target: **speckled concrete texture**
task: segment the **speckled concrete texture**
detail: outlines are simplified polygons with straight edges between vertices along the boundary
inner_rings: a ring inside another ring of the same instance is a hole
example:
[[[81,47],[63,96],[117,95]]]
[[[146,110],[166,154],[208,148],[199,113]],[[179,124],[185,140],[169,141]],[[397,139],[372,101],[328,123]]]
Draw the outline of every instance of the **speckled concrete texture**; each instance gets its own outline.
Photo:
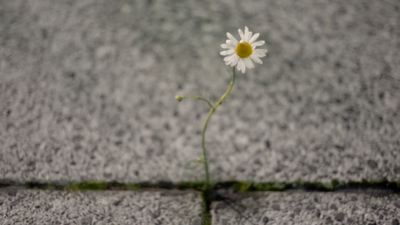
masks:
[[[290,1],[200,1],[60,0],[0,1],[0,179],[19,181],[49,181],[114,180],[122,182],[203,180],[203,167],[187,168],[191,161],[201,156],[201,130],[208,111],[206,103],[185,100],[178,104],[174,99],[175,94],[188,95],[203,94],[218,99],[229,86],[228,68],[224,64],[219,52],[227,31],[238,37],[237,29],[246,26],[259,34],[269,52],[262,65],[239,75],[230,96],[218,109],[209,124],[206,142],[210,160],[210,169],[215,180],[276,181],[315,181],[328,182],[333,179],[358,181],[362,179],[400,181],[400,50],[400,1],[316,1],[312,0]]]
[[[55,191],[6,189],[8,190],[0,190],[0,224],[6,225],[17,224],[109,224],[114,224],[118,225],[129,224],[160,224],[201,225],[202,201],[199,193],[194,193],[174,191],[170,192],[156,192],[158,191],[148,192],[113,191],[93,192],[77,192]]]
[[[375,190],[375,191],[360,192],[356,191],[346,193],[342,192],[330,193],[304,192],[269,192],[238,197],[234,201],[218,202],[213,203],[212,217],[213,219],[213,225],[223,225],[227,224],[234,225],[251,225],[255,224],[259,225],[288,224],[321,225],[330,224],[367,225],[380,224],[395,225],[399,224],[400,216],[400,195]]]

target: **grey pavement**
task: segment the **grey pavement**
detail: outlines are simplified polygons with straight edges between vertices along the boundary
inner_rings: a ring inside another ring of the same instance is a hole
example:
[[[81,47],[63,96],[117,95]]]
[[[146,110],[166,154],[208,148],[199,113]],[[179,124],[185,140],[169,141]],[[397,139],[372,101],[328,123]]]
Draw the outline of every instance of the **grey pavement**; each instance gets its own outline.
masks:
[[[213,225],[237,224],[244,225],[253,224],[262,225],[282,224],[317,225],[321,224],[375,225],[379,224],[390,225],[398,225],[400,220],[400,195],[392,194],[382,191],[375,190],[367,192],[361,191],[328,193],[306,192],[277,192],[253,194],[244,195],[240,197],[236,196],[234,202],[224,201],[213,203],[212,217],[213,219]]]
[[[220,97],[229,85],[228,67],[224,64],[219,52],[227,31],[237,36],[237,29],[247,25],[252,31],[261,33],[260,39],[265,40],[269,53],[262,64],[244,74],[238,74],[236,83],[228,99],[217,111],[209,123],[206,141],[214,180],[273,181],[315,181],[328,182],[334,179],[345,181],[376,180],[386,179],[393,181],[400,180],[400,50],[400,3],[396,1],[336,1],[332,3],[311,0],[295,1],[256,1],[246,4],[240,1],[152,1],[66,0],[60,1],[40,0],[0,1],[0,31],[1,37],[0,60],[0,178],[22,181],[47,181],[116,180],[122,182],[203,180],[203,167],[187,168],[191,161],[201,156],[201,130],[209,108],[205,103],[187,99],[178,104],[174,99],[175,95],[208,94],[215,99]]]
[[[113,224],[117,225],[130,224],[138,224],[136,225],[149,224],[201,225],[202,201],[200,193],[194,193],[176,191],[172,192],[161,191],[143,192],[121,191],[111,191],[97,192],[93,191],[81,192],[51,191],[47,190],[4,189],[0,191],[0,224],[4,225],[25,224],[100,224]]]

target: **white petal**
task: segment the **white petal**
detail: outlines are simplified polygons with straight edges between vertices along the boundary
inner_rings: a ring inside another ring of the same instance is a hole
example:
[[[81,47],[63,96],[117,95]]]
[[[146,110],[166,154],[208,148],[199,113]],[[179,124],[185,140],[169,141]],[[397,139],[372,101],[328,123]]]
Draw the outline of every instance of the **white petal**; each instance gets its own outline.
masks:
[[[234,48],[234,46],[226,44],[221,44],[221,47],[225,49],[230,49]]]
[[[226,39],[226,44],[231,45],[234,47],[236,47],[236,45],[232,40],[228,39],[227,41]]]
[[[227,62],[233,59],[234,56],[235,58],[236,54],[233,54],[224,58],[224,61]]]
[[[243,59],[245,64],[249,69],[254,68],[254,65],[251,59],[249,58],[245,58]]]
[[[260,34],[258,33],[257,32],[254,36],[253,35],[249,41],[249,44],[251,44],[256,41]]]
[[[235,49],[228,49],[230,50],[222,51],[220,53],[222,56],[229,55],[235,52]]]
[[[240,71],[242,71],[242,69],[239,65],[240,65],[238,62],[238,66],[237,69]],[[239,60],[239,62],[240,62],[240,61]]]
[[[251,44],[252,47],[255,47],[263,45],[265,42],[266,41],[258,41],[256,42]]]
[[[242,73],[246,73],[245,72],[246,67],[243,61],[243,59],[240,59],[238,63],[238,67],[239,69],[239,66],[242,71]]]
[[[231,64],[230,64],[232,67],[236,65],[238,62],[240,58],[239,57],[235,57]]]
[[[263,64],[263,62],[259,59],[260,58],[253,54],[249,56],[251,57],[250,58],[256,62],[256,63]]]
[[[243,36],[243,41],[248,42],[249,32],[249,30],[247,26],[245,26],[244,37]]]
[[[260,53],[264,54],[268,52],[268,50],[266,49],[255,49],[254,52],[256,53]]]
[[[236,38],[232,37],[234,36],[232,35],[228,32],[227,31],[227,35],[230,40],[231,40],[236,46],[238,42]]]
[[[253,53],[254,55],[260,58],[264,57],[267,55],[264,53]]]
[[[238,29],[239,34],[241,38],[241,40],[244,40],[244,35],[241,29]]]
[[[229,65],[234,66],[231,64],[235,64],[238,62],[235,63],[233,63],[239,59],[239,57],[235,55],[236,56],[230,59],[230,60],[225,62],[226,65]]]
[[[249,32],[248,36],[247,37],[248,42],[247,40],[248,43],[249,41],[252,36],[252,32]]]
[[[241,58],[239,58],[237,65],[237,69],[240,70],[241,70],[241,63],[240,65]]]
[[[227,52],[226,55],[227,55],[231,54],[235,52],[235,49],[230,49],[225,52]]]

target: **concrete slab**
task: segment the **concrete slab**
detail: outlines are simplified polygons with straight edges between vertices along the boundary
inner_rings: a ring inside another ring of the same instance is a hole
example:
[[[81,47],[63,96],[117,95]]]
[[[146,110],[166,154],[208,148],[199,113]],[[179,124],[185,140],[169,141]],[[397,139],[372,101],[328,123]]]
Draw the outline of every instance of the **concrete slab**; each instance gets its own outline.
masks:
[[[213,225],[236,224],[246,225],[249,224],[267,225],[278,224],[302,224],[306,225],[327,224],[366,224],[370,225],[375,224],[395,225],[399,224],[400,218],[400,195],[393,194],[377,191],[370,192],[334,193],[300,192],[301,193],[279,192],[254,194],[240,197],[233,202],[226,203],[222,202],[214,203],[212,213]]]
[[[146,192],[116,191],[90,192],[77,192],[13,189],[3,190],[0,190],[0,224],[100,224],[168,224],[197,225],[201,224],[202,204],[200,193],[176,192],[158,192],[160,191]]]
[[[195,1],[65,0],[56,2],[48,0],[14,0],[0,2],[0,180],[9,179],[16,181],[71,181],[92,180],[128,182],[157,181],[177,181],[203,180],[203,167],[187,168],[191,161],[201,156],[201,130],[208,111],[206,103],[187,100],[177,104],[174,99],[175,95],[209,94],[214,99],[221,96],[229,84],[229,77],[219,52],[227,31],[237,36],[236,30],[247,25],[252,31],[261,33],[260,39],[265,41],[270,53],[263,63],[244,75],[239,74],[231,95],[211,119],[206,140],[211,162],[210,168],[215,180],[274,181],[311,181],[328,182],[333,179],[358,181],[362,179],[376,180],[387,179],[391,181],[400,180],[400,75],[400,38],[400,1],[371,2],[367,0],[330,2],[309,0],[294,1]]]

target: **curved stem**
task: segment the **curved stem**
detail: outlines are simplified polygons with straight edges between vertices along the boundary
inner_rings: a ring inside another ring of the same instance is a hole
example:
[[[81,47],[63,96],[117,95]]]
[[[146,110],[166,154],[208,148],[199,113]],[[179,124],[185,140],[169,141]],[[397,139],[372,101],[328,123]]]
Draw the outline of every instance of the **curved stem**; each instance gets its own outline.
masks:
[[[210,177],[209,172],[208,161],[205,148],[205,134],[206,130],[209,120],[216,109],[225,99],[231,90],[234,84],[235,80],[235,67],[233,67],[233,76],[230,85],[228,89],[220,99],[215,105],[216,106],[211,106],[211,108],[206,120],[204,126],[202,134],[202,142],[203,156],[205,169],[206,175],[206,189],[210,188],[211,186]]]
[[[204,126],[202,134],[202,142],[203,156],[205,169],[206,175],[206,187],[207,191],[208,189],[211,185],[210,180],[209,169],[208,165],[208,161],[205,148],[205,134],[209,119],[211,118],[211,116],[215,110],[214,108],[211,108],[206,120]]]
[[[214,110],[215,109],[223,102],[221,101],[224,101],[227,95],[228,95],[232,88],[234,84],[235,80],[235,67],[233,67],[233,74],[232,79],[230,85],[228,89],[220,99],[214,106]]]
[[[206,99],[202,97],[194,96],[181,96],[182,100],[184,98],[191,98],[195,99],[202,100],[208,103],[211,108],[215,108],[214,107],[211,103],[212,102],[210,102]]]

